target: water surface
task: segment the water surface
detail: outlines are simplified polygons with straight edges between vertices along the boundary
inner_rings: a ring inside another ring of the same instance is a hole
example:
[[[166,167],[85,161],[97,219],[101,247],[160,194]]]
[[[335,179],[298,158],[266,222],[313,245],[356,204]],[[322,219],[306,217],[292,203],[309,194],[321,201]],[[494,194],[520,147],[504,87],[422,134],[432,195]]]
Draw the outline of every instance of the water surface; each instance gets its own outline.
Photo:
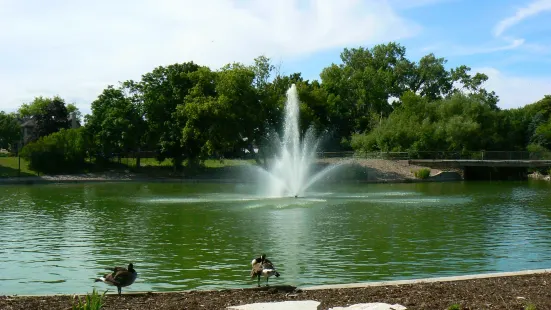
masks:
[[[265,251],[283,276],[269,280],[275,284],[313,285],[456,275],[487,272],[510,271],[551,267],[551,186],[545,182],[461,182],[455,183],[333,185],[315,188],[304,197],[264,199],[256,195],[253,185],[234,184],[160,183],[125,183],[0,186],[0,294],[30,294],[87,293],[94,287],[104,289],[107,285],[92,282],[106,267],[133,262],[139,275],[135,285],[122,291],[155,291],[251,287],[257,284],[248,277],[251,258]]]

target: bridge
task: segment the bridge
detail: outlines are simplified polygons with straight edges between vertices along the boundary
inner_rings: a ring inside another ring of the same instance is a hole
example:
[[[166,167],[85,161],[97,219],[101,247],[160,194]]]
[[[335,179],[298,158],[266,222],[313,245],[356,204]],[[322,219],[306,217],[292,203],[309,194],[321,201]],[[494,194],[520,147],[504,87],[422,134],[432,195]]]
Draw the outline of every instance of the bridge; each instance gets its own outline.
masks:
[[[409,159],[408,162],[410,164],[424,166],[436,166],[444,168],[447,167],[454,168],[477,167],[517,167],[530,168],[551,167],[551,160],[498,160],[484,159],[480,160],[466,159]]]
[[[370,159],[407,160],[410,165],[416,165],[445,170],[459,170],[462,172],[464,179],[489,180],[495,180],[526,179],[530,169],[535,169],[546,170],[551,168],[551,152],[506,151],[463,151],[459,152],[439,151],[423,151],[421,152],[385,152],[355,153],[347,155],[357,158]],[[322,153],[318,156],[325,157],[333,157],[330,153]]]

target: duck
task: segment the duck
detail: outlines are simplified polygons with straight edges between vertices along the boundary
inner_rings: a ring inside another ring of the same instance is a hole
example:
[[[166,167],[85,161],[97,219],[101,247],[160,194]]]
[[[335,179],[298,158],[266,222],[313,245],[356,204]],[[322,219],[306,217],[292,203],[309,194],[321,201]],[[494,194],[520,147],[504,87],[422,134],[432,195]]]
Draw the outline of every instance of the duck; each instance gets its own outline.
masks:
[[[107,269],[113,272],[104,275],[104,276],[95,279],[95,282],[103,282],[109,285],[116,286],[118,291],[118,295],[121,295],[122,287],[127,287],[134,283],[137,277],[137,272],[136,272],[132,263],[130,263],[127,268],[117,266],[113,268]]]
[[[260,257],[254,258],[251,262],[252,267],[251,274],[251,278],[257,277],[258,281],[258,287],[260,287],[260,277],[262,276],[266,277],[266,286],[268,286],[269,277],[274,276],[279,277],[280,275],[271,261],[266,258],[266,254],[262,254]]]

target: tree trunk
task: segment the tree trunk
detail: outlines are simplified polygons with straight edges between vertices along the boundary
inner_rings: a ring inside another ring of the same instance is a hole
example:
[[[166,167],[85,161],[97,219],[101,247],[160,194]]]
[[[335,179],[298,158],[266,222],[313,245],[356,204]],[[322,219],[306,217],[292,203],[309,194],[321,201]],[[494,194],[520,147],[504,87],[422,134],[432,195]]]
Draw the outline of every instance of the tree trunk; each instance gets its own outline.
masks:
[[[136,160],[136,169],[139,170],[141,162],[141,149],[139,148],[137,149]]]

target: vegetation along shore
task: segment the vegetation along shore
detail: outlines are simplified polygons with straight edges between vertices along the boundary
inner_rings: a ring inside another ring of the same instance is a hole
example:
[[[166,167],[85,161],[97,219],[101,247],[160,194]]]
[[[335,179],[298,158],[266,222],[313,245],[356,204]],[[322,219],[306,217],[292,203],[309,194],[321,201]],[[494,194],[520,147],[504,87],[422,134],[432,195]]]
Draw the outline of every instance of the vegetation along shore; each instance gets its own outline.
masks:
[[[352,152],[358,154],[373,152],[404,152],[420,158],[435,156],[435,151],[464,155],[470,152],[489,151],[527,151],[547,159],[551,145],[551,96],[517,109],[500,109],[498,95],[483,88],[488,78],[485,74],[473,72],[465,65],[447,69],[446,60],[431,53],[415,60],[406,58],[406,48],[394,41],[369,48],[360,47],[343,49],[340,64],[329,64],[321,71],[319,80],[305,80],[299,72],[285,75],[278,71],[269,58],[262,56],[255,58],[252,64],[232,63],[215,70],[192,61],[157,67],[143,74],[139,80],[128,80],[106,87],[91,104],[91,113],[83,116],[74,103],[66,103],[62,97],[37,97],[31,102],[22,103],[16,113],[0,112],[0,148],[11,155],[20,154],[34,174],[62,174],[109,170],[111,163],[132,157],[134,168],[153,160],[169,165],[175,172],[204,167],[208,160],[245,158],[264,165],[274,152],[273,143],[277,135],[273,132],[282,129],[282,117],[286,92],[292,84],[296,86],[300,100],[300,128],[303,133],[310,125],[324,138],[318,150],[326,152]],[[6,165],[0,163],[0,169],[7,170]]]

